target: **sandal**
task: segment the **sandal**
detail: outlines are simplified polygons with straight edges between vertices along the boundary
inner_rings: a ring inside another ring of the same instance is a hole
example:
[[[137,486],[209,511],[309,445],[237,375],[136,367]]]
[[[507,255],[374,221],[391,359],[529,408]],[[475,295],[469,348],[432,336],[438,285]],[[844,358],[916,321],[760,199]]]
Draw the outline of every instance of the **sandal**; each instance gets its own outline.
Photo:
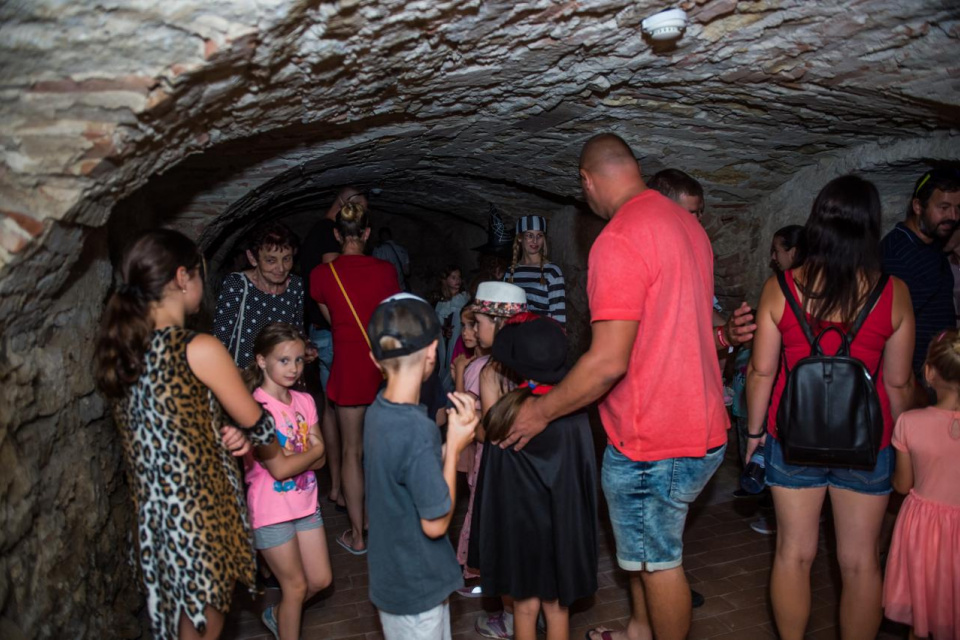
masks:
[[[351,530],[347,529],[342,532],[340,536],[337,537],[336,542],[343,548],[353,555],[358,556],[364,555],[368,552],[366,548],[359,550],[355,549],[351,544],[347,542],[347,537],[351,535]]]
[[[600,640],[613,640],[613,630],[608,630],[606,629],[602,630],[595,628],[587,631],[585,635],[585,640],[593,640],[590,635],[592,634],[600,633]]]

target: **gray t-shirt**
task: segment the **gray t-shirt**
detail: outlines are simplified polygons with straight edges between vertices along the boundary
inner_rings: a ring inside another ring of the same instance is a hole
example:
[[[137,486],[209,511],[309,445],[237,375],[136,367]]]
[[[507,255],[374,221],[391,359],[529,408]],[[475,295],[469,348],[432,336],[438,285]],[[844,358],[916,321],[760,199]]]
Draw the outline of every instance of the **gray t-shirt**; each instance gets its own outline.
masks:
[[[463,585],[461,572],[448,535],[433,540],[423,532],[420,519],[432,520],[443,516],[451,509],[451,499],[443,474],[440,432],[436,424],[427,418],[423,405],[397,404],[384,399],[381,392],[366,412],[364,430],[364,466],[367,507],[369,520],[368,561],[371,600],[378,609],[396,615],[410,615],[422,613],[439,605],[455,590]]]

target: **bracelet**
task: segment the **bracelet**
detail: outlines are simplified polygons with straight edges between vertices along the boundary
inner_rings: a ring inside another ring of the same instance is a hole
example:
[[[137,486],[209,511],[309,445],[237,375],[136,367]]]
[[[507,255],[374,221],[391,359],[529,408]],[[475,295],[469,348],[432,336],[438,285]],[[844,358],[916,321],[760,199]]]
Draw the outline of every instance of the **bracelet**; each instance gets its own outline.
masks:
[[[749,439],[759,439],[763,438],[766,434],[766,432],[761,432],[757,434],[746,433],[746,437]]]
[[[726,348],[730,346],[726,340],[723,334],[723,325],[719,325],[721,326],[716,327],[716,334],[717,340],[721,347]]]

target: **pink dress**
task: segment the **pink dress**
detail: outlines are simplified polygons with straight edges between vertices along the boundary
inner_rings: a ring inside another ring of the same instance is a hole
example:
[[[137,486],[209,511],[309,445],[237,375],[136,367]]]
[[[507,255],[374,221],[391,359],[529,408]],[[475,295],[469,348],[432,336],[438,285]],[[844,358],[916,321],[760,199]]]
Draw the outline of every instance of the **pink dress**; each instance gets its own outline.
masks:
[[[902,413],[894,430],[892,444],[897,450],[909,453],[915,480],[914,487],[904,502],[897,521],[888,560],[883,596],[885,613],[888,618],[912,626],[917,637],[933,636],[937,640],[960,640],[960,463],[960,413],[932,407]]]
[[[483,452],[483,443],[477,442],[471,444],[465,452],[473,448],[474,456],[467,468],[467,481],[470,491],[468,507],[460,533],[457,550],[457,560],[464,568],[464,578],[471,578],[480,575],[466,566],[474,502],[475,487]],[[468,365],[464,372],[464,389],[477,397],[476,404],[477,411],[481,410],[480,399],[480,372],[490,358],[489,354],[478,357]]]

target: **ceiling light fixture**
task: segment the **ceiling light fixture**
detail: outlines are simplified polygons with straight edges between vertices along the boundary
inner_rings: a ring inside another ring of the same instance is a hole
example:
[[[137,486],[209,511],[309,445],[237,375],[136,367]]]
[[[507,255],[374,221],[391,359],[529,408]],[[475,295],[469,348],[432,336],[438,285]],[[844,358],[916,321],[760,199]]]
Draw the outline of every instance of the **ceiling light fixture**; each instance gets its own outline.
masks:
[[[671,9],[656,14],[643,20],[642,23],[642,29],[644,33],[648,34],[650,38],[656,41],[665,41],[674,40],[680,38],[686,26],[687,20],[686,13],[681,9]]]

